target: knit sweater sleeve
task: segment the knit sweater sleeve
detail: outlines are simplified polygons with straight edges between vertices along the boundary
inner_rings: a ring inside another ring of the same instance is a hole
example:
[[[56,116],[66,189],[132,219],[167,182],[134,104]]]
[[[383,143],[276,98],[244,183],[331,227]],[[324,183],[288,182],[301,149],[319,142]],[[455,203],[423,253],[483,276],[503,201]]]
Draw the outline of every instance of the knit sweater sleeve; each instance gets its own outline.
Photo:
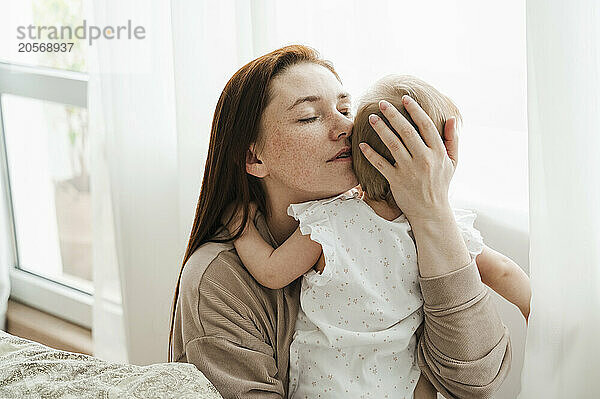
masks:
[[[218,269],[227,268],[226,264],[212,265],[205,272],[199,285],[198,306],[195,314],[200,316],[198,320],[198,336],[189,340],[185,344],[186,361],[195,365],[211,382],[224,398],[284,398],[286,391],[278,370],[274,350],[254,313],[247,304],[254,303],[258,300],[235,273],[224,273]]]
[[[421,370],[440,393],[446,398],[491,398],[509,373],[511,362],[511,346],[508,328],[501,321],[487,287],[482,283],[474,258],[471,263],[462,268],[440,276],[427,278],[419,277],[424,303],[424,323],[419,336],[417,350],[418,364]]]

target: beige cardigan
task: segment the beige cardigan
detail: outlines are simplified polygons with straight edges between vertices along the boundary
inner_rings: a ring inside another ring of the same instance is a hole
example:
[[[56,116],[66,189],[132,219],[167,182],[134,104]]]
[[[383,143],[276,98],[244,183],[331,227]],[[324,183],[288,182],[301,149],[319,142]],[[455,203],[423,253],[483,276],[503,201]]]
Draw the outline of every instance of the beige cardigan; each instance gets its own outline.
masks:
[[[274,290],[261,286],[249,273],[241,262],[232,244],[208,242],[198,248],[185,264],[176,309],[173,343],[175,361],[193,363],[210,380],[224,398],[287,398],[289,358],[289,347],[292,341],[299,304],[300,278],[283,289]],[[510,370],[511,348],[508,329],[503,325],[486,287],[482,282],[474,261],[463,268],[438,277],[419,279],[424,300],[424,322],[418,330],[418,364],[422,372],[445,398],[489,398],[498,388]],[[257,213],[255,223],[263,238],[273,246],[277,246],[262,214]]]

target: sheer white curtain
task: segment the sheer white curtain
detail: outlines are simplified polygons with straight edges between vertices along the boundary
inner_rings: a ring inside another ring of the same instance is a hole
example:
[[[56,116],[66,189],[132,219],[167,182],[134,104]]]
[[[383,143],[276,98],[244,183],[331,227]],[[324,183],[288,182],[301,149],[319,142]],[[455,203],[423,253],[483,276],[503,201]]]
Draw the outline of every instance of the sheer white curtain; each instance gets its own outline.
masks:
[[[530,267],[533,292],[522,381],[521,398],[598,398],[600,394],[600,344],[598,340],[600,329],[600,41],[600,4],[595,0],[585,0],[567,3],[557,0],[528,0],[527,7],[530,212]]]
[[[93,154],[92,181],[94,228],[94,276],[95,296],[93,326],[95,355],[113,361],[146,364],[166,361],[171,304],[177,277],[193,219],[207,151],[210,125],[217,99],[228,78],[252,56],[251,34],[243,29],[250,29],[250,3],[245,1],[199,2],[176,0],[169,2],[126,1],[86,2],[87,23],[102,26],[126,25],[130,19],[133,26],[144,26],[146,36],[143,40],[99,40],[91,47],[89,95],[90,128]]]
[[[89,23],[100,26],[125,25],[130,19],[133,26],[143,26],[147,36],[142,40],[126,40],[98,41],[91,46],[89,97],[90,127],[94,157],[91,171],[94,225],[94,276],[95,296],[93,326],[95,355],[109,360],[143,364],[165,361],[160,352],[161,342],[165,342],[165,320],[168,314],[170,279],[175,270],[181,245],[178,228],[177,143],[174,104],[174,86],[169,2],[156,2],[149,6],[143,1],[111,1],[88,4]]]

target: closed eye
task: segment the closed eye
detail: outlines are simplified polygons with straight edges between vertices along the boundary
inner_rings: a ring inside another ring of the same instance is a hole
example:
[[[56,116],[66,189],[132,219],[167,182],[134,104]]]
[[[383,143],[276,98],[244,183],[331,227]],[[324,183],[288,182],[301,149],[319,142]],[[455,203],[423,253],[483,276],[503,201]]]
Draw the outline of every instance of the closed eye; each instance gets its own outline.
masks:
[[[314,116],[316,117],[312,117],[303,119],[299,119],[298,122],[305,123],[310,123],[318,119],[318,117]]]

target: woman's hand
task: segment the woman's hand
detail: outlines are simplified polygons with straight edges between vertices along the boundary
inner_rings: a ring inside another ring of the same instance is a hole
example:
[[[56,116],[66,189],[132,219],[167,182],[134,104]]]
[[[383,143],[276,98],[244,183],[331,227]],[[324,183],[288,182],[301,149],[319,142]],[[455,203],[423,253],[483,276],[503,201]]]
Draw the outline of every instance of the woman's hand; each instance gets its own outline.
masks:
[[[359,145],[367,160],[388,180],[394,199],[411,223],[418,221],[437,220],[440,215],[448,215],[451,211],[448,199],[448,188],[456,166],[458,144],[454,117],[447,121],[444,134],[447,142],[447,147],[445,147],[434,124],[429,117],[413,99],[405,95],[403,99],[403,105],[417,125],[422,137],[394,106],[386,101],[381,101],[379,105],[382,112],[402,139],[400,140],[382,119],[372,113],[369,118],[371,124],[383,142],[389,149],[395,161],[393,165],[364,142]]]

